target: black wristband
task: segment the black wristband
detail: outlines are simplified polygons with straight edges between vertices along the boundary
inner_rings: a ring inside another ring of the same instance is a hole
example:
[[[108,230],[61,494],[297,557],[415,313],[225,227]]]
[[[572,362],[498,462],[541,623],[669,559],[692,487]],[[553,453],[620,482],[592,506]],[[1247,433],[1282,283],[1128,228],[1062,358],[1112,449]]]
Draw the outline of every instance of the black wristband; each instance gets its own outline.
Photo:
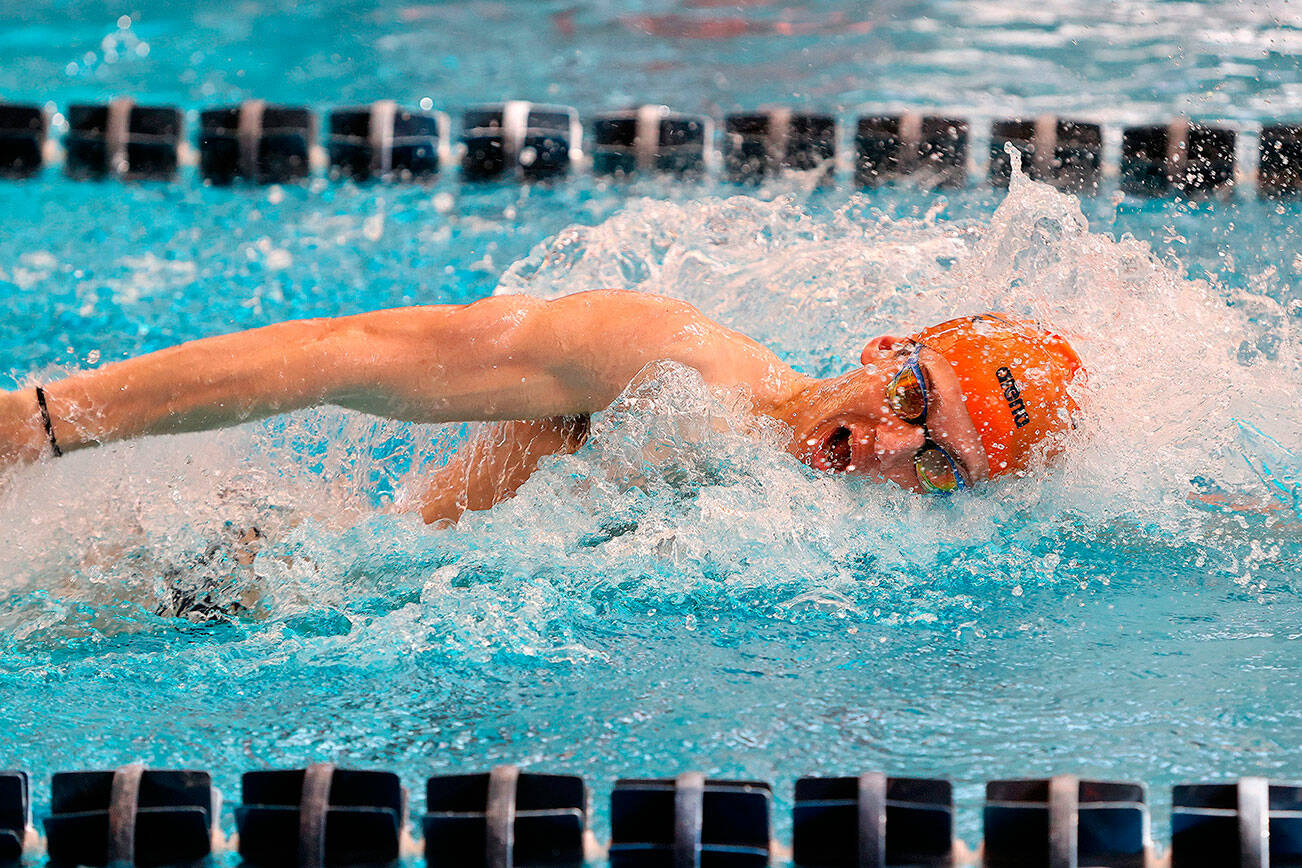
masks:
[[[47,405],[44,389],[40,386],[36,386],[35,389],[36,398],[40,412],[43,425],[53,452],[54,457],[60,457],[63,453],[57,442],[53,429],[51,417]]]

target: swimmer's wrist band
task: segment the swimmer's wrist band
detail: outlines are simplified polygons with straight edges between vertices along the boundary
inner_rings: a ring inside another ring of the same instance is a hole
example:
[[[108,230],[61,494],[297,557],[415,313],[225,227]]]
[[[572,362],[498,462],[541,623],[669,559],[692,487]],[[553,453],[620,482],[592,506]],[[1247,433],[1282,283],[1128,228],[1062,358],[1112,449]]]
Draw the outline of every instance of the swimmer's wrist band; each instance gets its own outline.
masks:
[[[44,390],[41,386],[35,386],[35,393],[44,429],[55,457],[59,457],[63,454],[55,436]]]

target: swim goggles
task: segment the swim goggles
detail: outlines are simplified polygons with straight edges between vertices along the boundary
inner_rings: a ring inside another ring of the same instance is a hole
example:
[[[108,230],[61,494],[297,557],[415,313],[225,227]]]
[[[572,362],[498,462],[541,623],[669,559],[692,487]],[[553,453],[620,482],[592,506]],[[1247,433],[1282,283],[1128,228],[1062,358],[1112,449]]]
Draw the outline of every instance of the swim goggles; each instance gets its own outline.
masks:
[[[925,426],[928,405],[926,377],[918,359],[924,345],[918,344],[906,360],[904,365],[886,386],[885,394],[888,406],[894,414],[905,422]],[[914,465],[918,482],[926,493],[948,495],[967,487],[959,471],[957,463],[948,452],[928,436],[922,447],[914,457]]]

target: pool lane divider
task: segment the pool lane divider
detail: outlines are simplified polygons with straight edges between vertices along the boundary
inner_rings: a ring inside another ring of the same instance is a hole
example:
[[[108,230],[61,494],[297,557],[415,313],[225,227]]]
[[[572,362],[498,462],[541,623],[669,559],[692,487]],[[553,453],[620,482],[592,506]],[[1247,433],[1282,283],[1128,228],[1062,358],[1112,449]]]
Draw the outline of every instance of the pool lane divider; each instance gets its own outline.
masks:
[[[792,817],[792,856],[797,865],[885,866],[902,864],[928,866],[953,865],[957,858],[954,845],[952,787],[948,781],[922,778],[891,777],[875,772],[853,777],[803,777],[796,781]]]
[[[653,865],[668,868],[695,868],[722,863],[735,868],[765,868],[772,857],[770,823],[772,787],[764,782],[707,779],[699,773],[688,772],[671,779],[618,779],[611,795],[610,814],[612,837],[608,855],[610,868],[646,868]]]
[[[969,141],[969,123],[964,119],[907,112],[893,115],[872,115],[860,117],[856,124],[854,180],[859,187],[868,188],[906,181],[926,189],[958,188],[966,185]]]
[[[199,172],[204,180],[215,185],[226,185],[239,181],[260,184],[292,182],[309,178],[312,168],[312,153],[316,143],[317,125],[315,114],[304,106],[271,105],[262,100],[252,99],[237,105],[204,110],[200,114],[199,153]]]
[[[120,98],[105,104],[81,104],[69,106],[67,114],[68,131],[64,139],[65,154],[64,169],[69,178],[94,180],[112,177],[128,180],[141,179],[169,181],[175,179],[180,161],[184,130],[184,115],[178,108],[167,106],[142,106],[127,98]]]
[[[419,181],[435,177],[450,161],[450,121],[445,113],[433,111],[417,111],[404,108],[391,100],[379,100],[371,104],[334,110],[328,116],[327,150],[331,177],[335,179],[348,178],[361,182],[377,179],[386,180]]]
[[[661,105],[643,105],[632,109],[598,114],[592,123],[593,141],[592,170],[594,175],[620,179],[640,174],[662,174],[685,180],[700,180],[713,168],[714,124],[708,116],[675,112]]]
[[[544,181],[567,175],[582,159],[582,128],[578,111],[572,107],[540,104],[516,100],[472,107],[463,114],[461,178],[468,181],[516,180],[521,181]]]
[[[832,113],[777,107],[726,114],[719,137],[710,115],[678,112],[656,103],[600,113],[592,121],[593,155],[589,165],[583,149],[584,131],[577,108],[516,100],[473,106],[464,112],[455,154],[448,115],[428,108],[408,109],[388,100],[330,111],[324,149],[317,146],[317,119],[312,109],[250,99],[236,105],[201,110],[197,143],[199,176],[208,183],[293,183],[323,170],[335,179],[425,181],[458,164],[461,181],[555,182],[590,166],[595,176],[615,179],[654,174],[696,181],[717,173],[730,183],[753,184],[786,172],[806,173],[819,187],[835,184],[841,164],[839,122]],[[109,102],[68,106],[63,168],[70,177],[171,180],[191,158],[184,140],[184,112],[175,106],[143,106],[123,97]],[[1118,174],[1121,191],[1138,196],[1224,197],[1232,193],[1240,172],[1236,159],[1238,131],[1227,126],[1177,118],[1168,122],[1124,127]],[[852,179],[858,189],[905,182],[924,189],[958,188],[968,184],[970,125],[964,118],[907,112],[858,115],[853,128]],[[1019,149],[1029,176],[1073,193],[1096,193],[1103,173],[1103,126],[1089,121],[1048,116],[993,120],[985,176],[994,187],[1007,186],[1011,169],[1005,143]],[[54,154],[46,106],[0,102],[0,178],[21,179],[37,175]],[[1255,186],[1267,198],[1302,195],[1302,122],[1265,122],[1260,131]]]
[[[1065,192],[1078,193],[1095,193],[1099,187],[1102,168],[1102,127],[1098,124],[1047,115],[1031,119],[997,120],[992,125],[989,153],[989,180],[993,187],[1007,188],[1010,182],[1012,157],[1005,151],[1005,144],[1010,143],[1021,153],[1023,168],[1031,179],[1048,183]]]
[[[23,771],[0,771],[0,864],[17,864],[23,855],[28,830],[32,825],[29,776]]]
[[[1296,865],[1302,862],[1302,787],[1273,783],[1263,778],[1249,777],[1230,784],[1177,785],[1173,790],[1171,856],[1172,868],[1193,868],[1205,865],[1220,865],[1262,868],[1275,864]]]
[[[1152,125],[1126,128],[1123,133],[1120,187],[1123,192],[1146,196],[1161,196],[1176,193],[1187,196],[1208,196],[1228,193],[1234,185],[1236,173],[1235,154],[1237,133],[1228,127],[1200,124],[1181,118],[1164,125]]]
[[[989,867],[1040,864],[1055,868],[1102,865],[1118,868],[1141,868],[1148,863],[1151,848],[1148,817],[1141,784],[1084,780],[1070,774],[1044,779],[990,781],[986,787],[984,860]]]
[[[818,183],[821,187],[834,185],[839,126],[836,116],[827,113],[800,111],[779,107],[753,112],[734,113],[726,117],[722,149],[725,178],[732,183],[755,184],[788,171],[811,172],[818,169]]]
[[[592,796],[581,778],[575,776],[542,774],[522,771],[513,766],[500,766],[485,774],[432,776],[426,782],[426,812],[421,821],[426,862],[429,868],[462,868],[467,865],[481,865],[485,868],[510,868],[514,865],[549,866],[581,866],[585,860],[585,840]]]
[[[26,104],[0,103],[0,177],[8,179],[22,179],[36,176],[44,166],[49,128],[49,115],[42,106]]]
[[[178,770],[149,770],[140,765],[129,765],[116,770],[57,773],[51,778],[51,813],[43,819],[50,865],[65,866],[87,865],[112,867],[171,865],[196,862],[210,855],[219,832],[220,799],[207,772]]]
[[[1265,197],[1278,197],[1302,194],[1302,124],[1270,124],[1263,127],[1260,139],[1258,174],[1258,192]]]
[[[795,782],[791,851],[771,840],[772,787],[764,782],[714,780],[695,772],[668,779],[618,780],[611,794],[611,868],[704,868],[725,863],[732,868],[759,868],[787,855],[800,868],[979,865],[994,868],[1168,865],[1172,868],[1264,868],[1302,864],[1302,787],[1249,776],[1227,784],[1180,785],[1173,788],[1169,854],[1161,860],[1154,853],[1142,784],[1082,780],[1073,775],[988,782],[983,813],[984,843],[975,857],[954,842],[952,787],[948,781],[868,773],[854,777],[804,777]],[[43,817],[49,865],[144,868],[197,863],[228,848],[218,821],[222,802],[206,771],[148,769],[134,764],[116,770],[57,773],[51,777],[50,815]],[[235,808],[240,857],[248,868],[356,868],[394,865],[404,852],[407,798],[396,773],[345,769],[324,763],[301,769],[249,772],[242,777],[243,802]],[[486,774],[436,775],[426,781],[427,811],[421,821],[428,868],[477,865],[487,868],[575,868],[601,860],[588,828],[591,794],[581,777],[527,772],[503,765]],[[0,864],[34,860],[30,782],[22,771],[0,771]]]
[[[239,838],[239,853],[245,865],[258,868],[322,868],[326,866],[385,865],[394,863],[400,856],[402,834],[406,824],[406,797],[399,778],[391,772],[341,769],[325,762],[300,769],[247,772],[242,777],[243,803],[234,809]]]

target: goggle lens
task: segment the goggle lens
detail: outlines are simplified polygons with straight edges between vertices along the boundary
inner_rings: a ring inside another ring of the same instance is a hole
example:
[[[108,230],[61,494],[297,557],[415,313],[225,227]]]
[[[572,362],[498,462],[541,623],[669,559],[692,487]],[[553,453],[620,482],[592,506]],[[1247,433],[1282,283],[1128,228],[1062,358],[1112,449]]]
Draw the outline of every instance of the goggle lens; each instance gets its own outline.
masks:
[[[904,367],[886,384],[885,395],[889,409],[903,421],[913,424],[925,424],[927,412],[927,397],[926,386],[918,359],[923,346],[917,345],[906,361]],[[928,439],[927,444],[914,458],[915,472],[920,485],[926,493],[950,494],[966,487],[955,462],[943,449]]]
[[[910,364],[901,370],[887,385],[886,394],[888,405],[892,412],[904,421],[915,423],[922,421],[926,411],[926,390],[917,373],[914,364]]]
[[[940,448],[933,446],[919,452],[914,460],[916,474],[919,482],[927,493],[950,494],[963,488],[964,484],[952,459]]]

